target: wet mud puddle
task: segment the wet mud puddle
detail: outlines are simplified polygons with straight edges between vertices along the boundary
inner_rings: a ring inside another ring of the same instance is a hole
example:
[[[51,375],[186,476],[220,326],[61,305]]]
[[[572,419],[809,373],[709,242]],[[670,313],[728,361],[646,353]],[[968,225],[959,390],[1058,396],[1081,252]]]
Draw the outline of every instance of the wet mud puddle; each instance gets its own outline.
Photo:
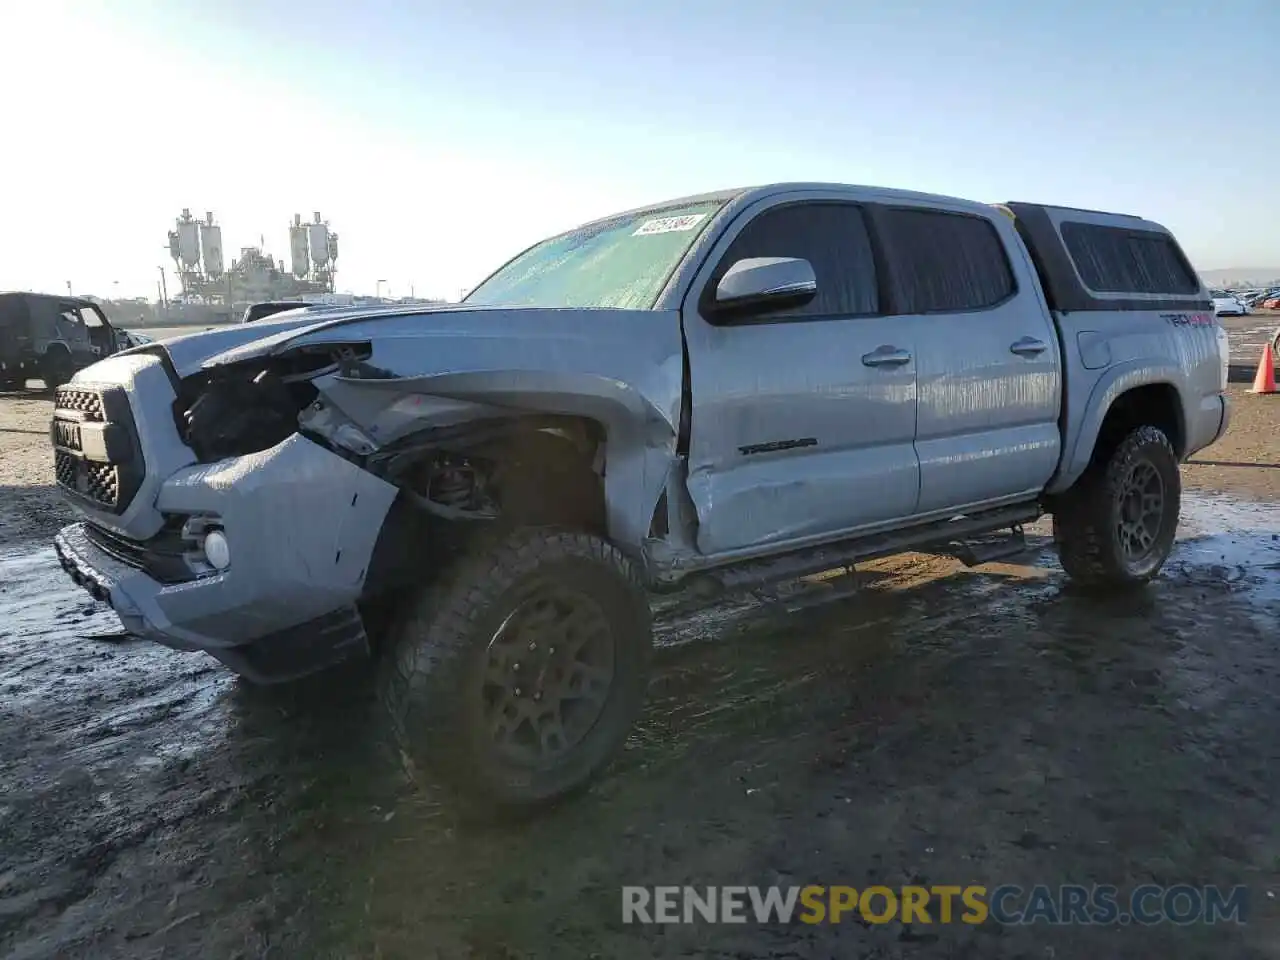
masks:
[[[635,882],[737,882],[784,868],[802,879],[853,867],[822,851],[853,850],[905,869],[930,850],[983,850],[989,864],[1028,854],[1051,870],[1057,853],[1004,846],[1004,833],[1089,835],[1072,869],[1141,871],[1148,858],[1173,858],[1172,875],[1246,874],[1280,862],[1274,828],[1274,728],[1280,721],[1280,506],[1188,495],[1175,554],[1158,582],[1136,599],[1101,602],[1074,595],[1057,569],[1043,523],[1028,531],[1034,547],[1022,561],[965,571],[952,561],[913,556],[868,565],[865,591],[839,602],[784,616],[771,604],[747,599],[664,624],[649,706],[616,770],[588,798],[521,839],[457,833],[431,803],[403,799],[403,786],[368,747],[368,692],[359,682],[308,692],[254,690],[204,656],[180,654],[126,637],[115,617],[68,581],[49,548],[0,550],[0,955],[17,957],[258,956],[273,943],[295,956],[319,930],[360,956],[470,936],[471,928],[498,929],[497,938],[548,937],[531,955],[559,956],[547,916],[579,932],[573,950],[624,956],[623,943],[600,926],[596,892]],[[459,890],[505,889],[504,883],[542,890],[538,917],[520,915],[514,933],[510,898],[462,902]],[[390,892],[351,899],[377,882]],[[588,887],[573,865],[591,861]]]

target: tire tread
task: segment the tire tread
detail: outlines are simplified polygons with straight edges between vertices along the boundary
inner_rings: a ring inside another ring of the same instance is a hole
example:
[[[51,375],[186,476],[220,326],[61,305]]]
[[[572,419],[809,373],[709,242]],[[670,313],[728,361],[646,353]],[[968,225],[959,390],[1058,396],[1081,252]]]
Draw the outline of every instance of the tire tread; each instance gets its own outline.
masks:
[[[642,581],[634,564],[616,546],[593,534],[555,527],[531,527],[479,541],[447,571],[410,601],[394,631],[391,649],[387,650],[379,670],[378,689],[401,760],[414,778],[422,766],[439,773],[445,784],[469,803],[480,804],[489,809],[533,805],[516,796],[496,794],[492,784],[479,777],[460,748],[464,741],[456,726],[460,696],[465,694],[467,655],[479,625],[496,601],[521,579],[549,563],[569,559],[589,560],[619,576],[637,599],[635,614],[645,617],[642,627],[649,636],[648,605]],[[638,683],[643,691],[644,677],[623,678],[624,683]],[[593,765],[592,774],[608,760]],[[647,644],[643,661],[649,662]]]
[[[1104,458],[1095,458],[1081,478],[1060,497],[1053,514],[1053,535],[1063,568],[1074,581],[1088,586],[1124,586],[1145,583],[1155,576],[1163,564],[1163,559],[1147,574],[1135,576],[1123,568],[1111,542],[1112,537],[1110,511],[1117,487],[1136,458],[1145,455],[1143,451],[1154,446],[1171,466],[1176,485],[1165,493],[1175,498],[1181,497],[1176,453],[1165,433],[1154,426],[1146,425],[1133,430]]]

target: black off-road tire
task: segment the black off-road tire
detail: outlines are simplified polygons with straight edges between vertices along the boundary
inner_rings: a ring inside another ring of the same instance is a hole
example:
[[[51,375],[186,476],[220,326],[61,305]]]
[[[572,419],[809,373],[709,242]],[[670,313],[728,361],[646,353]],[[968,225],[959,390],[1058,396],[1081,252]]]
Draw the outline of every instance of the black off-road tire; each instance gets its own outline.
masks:
[[[1083,476],[1054,504],[1053,533],[1063,568],[1073,580],[1082,585],[1109,588],[1137,587],[1155,577],[1169,556],[1174,543],[1180,511],[1180,476],[1177,457],[1167,436],[1155,426],[1141,426],[1130,433],[1107,455],[1095,458]],[[1158,524],[1149,549],[1137,557],[1125,551],[1120,531],[1127,485],[1137,470],[1158,477],[1163,491]]]
[[[524,813],[541,808],[587,785],[620,748],[644,700],[652,641],[650,611],[644,587],[631,561],[599,536],[556,527],[534,527],[507,532],[486,546],[477,545],[438,580],[407,602],[392,632],[377,671],[378,695],[390,719],[391,732],[402,757],[451,792],[469,815],[486,817]],[[504,625],[537,596],[558,590],[582,596],[600,616],[593,622],[607,624],[612,644],[612,674],[598,714],[585,734],[552,764],[520,764],[504,753],[490,733],[484,711],[494,659],[490,647]]]

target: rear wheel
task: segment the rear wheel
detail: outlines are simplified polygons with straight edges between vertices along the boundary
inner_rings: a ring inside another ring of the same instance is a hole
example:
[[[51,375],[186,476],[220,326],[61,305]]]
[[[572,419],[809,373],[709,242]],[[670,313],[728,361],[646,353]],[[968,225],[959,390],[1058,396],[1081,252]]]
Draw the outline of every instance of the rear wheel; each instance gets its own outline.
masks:
[[[644,698],[651,640],[650,614],[646,595],[632,563],[613,546],[595,535],[554,528],[524,528],[505,535],[487,548],[474,551],[448,574],[410,601],[395,628],[379,670],[379,691],[402,755],[458,791],[472,810],[518,812],[550,803],[586,785],[620,747]]]
[[[1129,433],[1107,456],[1096,459],[1075,486],[1061,497],[1053,516],[1053,532],[1063,567],[1073,579],[1087,585],[1122,587],[1142,584],[1156,576],[1172,550],[1180,512],[1180,477],[1176,455],[1165,433],[1152,426],[1142,426]]]

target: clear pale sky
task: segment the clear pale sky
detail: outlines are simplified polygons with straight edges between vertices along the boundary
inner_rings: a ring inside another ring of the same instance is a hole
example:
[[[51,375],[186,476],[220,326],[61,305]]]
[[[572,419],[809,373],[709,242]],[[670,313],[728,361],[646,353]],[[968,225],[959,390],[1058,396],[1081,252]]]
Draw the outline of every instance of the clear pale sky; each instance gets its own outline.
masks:
[[[631,0],[310,3],[188,0],[79,2],[0,0],[0,289],[23,289],[154,296],[158,265],[169,265],[165,236],[182,207],[215,212],[229,259],[264,234],[269,252],[286,259],[289,219],[320,210],[340,235],[339,289],[369,292],[383,279],[393,294],[455,296],[527,243],[614,210],[708,189],[782,180],[828,180],[902,187],[988,200],[1035,200],[1142,214],[1173,227],[1200,269],[1280,264],[1280,4],[1273,0],[1220,0],[1214,3],[1137,0],[894,2]]]

